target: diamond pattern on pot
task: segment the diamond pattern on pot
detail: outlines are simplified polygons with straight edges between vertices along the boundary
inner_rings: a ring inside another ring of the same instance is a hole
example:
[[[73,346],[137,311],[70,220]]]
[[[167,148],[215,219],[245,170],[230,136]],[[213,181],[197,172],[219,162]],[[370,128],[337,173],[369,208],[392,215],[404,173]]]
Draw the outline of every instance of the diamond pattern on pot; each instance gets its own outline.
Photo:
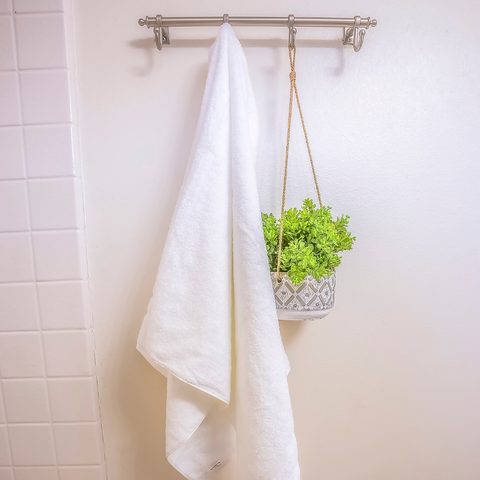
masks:
[[[318,281],[311,276],[307,276],[301,283],[294,285],[286,273],[281,273],[280,283],[277,279],[276,273],[272,272],[271,277],[276,306],[277,309],[285,309],[303,311],[311,311],[324,310],[332,308],[334,303],[334,296],[336,281],[334,273],[329,277],[324,276]]]
[[[294,290],[293,285],[289,285],[282,282],[277,282],[276,275],[274,279],[272,276],[272,281],[273,283],[276,303],[287,305],[294,299]]]
[[[319,292],[319,296],[322,301],[327,308],[331,308],[332,305],[333,307],[333,291],[328,281],[325,281],[324,285],[322,287],[321,291]]]

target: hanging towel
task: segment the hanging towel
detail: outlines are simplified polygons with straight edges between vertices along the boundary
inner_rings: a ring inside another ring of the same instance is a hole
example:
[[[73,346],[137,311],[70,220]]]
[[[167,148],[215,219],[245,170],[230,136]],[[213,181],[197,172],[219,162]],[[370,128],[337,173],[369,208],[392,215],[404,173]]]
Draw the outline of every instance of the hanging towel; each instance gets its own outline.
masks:
[[[236,455],[236,480],[298,480],[300,476],[292,412],[287,381],[289,365],[281,340],[263,235],[255,171],[256,149],[258,130],[255,104],[244,53],[229,24],[224,24],[210,51],[210,67],[190,162],[165,245],[152,297],[139,335],[137,348],[151,365],[167,377],[166,454],[170,463],[189,480],[211,479]]]

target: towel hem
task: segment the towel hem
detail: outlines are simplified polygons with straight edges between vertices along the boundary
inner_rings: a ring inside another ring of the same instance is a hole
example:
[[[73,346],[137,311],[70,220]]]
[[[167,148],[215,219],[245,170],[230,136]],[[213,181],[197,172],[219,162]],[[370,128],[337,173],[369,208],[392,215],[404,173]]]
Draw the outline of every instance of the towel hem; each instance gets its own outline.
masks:
[[[202,387],[192,382],[185,379],[181,376],[177,374],[169,368],[159,362],[150,355],[146,349],[144,349],[137,344],[136,348],[149,363],[159,372],[166,377],[166,372],[169,372],[181,381],[211,396],[223,402],[228,406],[230,403],[230,398],[224,397],[214,392],[207,388]]]

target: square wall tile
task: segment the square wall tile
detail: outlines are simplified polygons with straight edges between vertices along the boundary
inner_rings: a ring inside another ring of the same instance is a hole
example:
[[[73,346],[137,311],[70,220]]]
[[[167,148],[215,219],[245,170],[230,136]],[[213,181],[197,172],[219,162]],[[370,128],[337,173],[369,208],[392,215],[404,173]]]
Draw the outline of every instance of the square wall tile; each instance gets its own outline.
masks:
[[[54,12],[59,12],[64,11],[64,0],[14,0],[15,12],[18,13],[31,13]]]
[[[0,181],[0,232],[17,231],[22,231],[29,230],[28,207],[26,180],[13,180],[9,181]]]
[[[13,460],[13,464],[17,466],[24,466],[33,465],[37,466],[48,465],[55,465],[55,459],[54,446],[51,425],[33,424],[29,425],[9,425],[8,429],[9,434]]]
[[[14,38],[13,17],[5,16],[0,18],[0,70],[12,70],[16,69],[15,53],[14,42]]]
[[[4,233],[0,235],[0,282],[30,281],[34,280],[33,260],[31,244],[30,233]]]
[[[98,420],[98,413],[96,394],[96,384],[95,380],[92,376],[91,378],[49,379],[48,382],[49,395],[53,422],[71,422],[94,421]]]
[[[12,6],[13,0],[0,0],[0,14],[8,13],[12,13]]]
[[[71,282],[43,282],[38,284],[37,287],[39,302],[41,323],[43,329],[71,329],[87,328],[87,286],[86,282],[80,281],[73,281]]]
[[[39,323],[37,311],[35,285],[33,284],[0,284],[0,331],[37,330],[39,327]]]
[[[43,355],[40,333],[36,332],[26,333],[0,333],[0,376],[3,378],[43,377],[44,376]]]
[[[85,424],[54,424],[54,433],[57,452],[58,465],[85,465],[100,464],[102,460],[100,453],[100,428],[99,423]]]
[[[79,467],[60,467],[59,470],[60,480],[104,480],[105,478],[103,468],[102,466],[97,466]]]
[[[30,180],[28,183],[29,188],[30,210],[32,230],[80,228],[79,217],[77,213],[77,206],[76,183],[74,177],[65,179],[46,179]],[[1,216],[2,212],[0,208],[0,227],[1,225]]]
[[[70,99],[69,74],[67,69],[56,71],[51,70],[24,72],[20,72],[20,80],[24,123],[28,124],[63,123],[72,122]]]
[[[84,331],[64,332],[44,332],[43,336],[47,374],[49,377],[62,376],[90,376],[94,374],[92,341],[90,332],[85,330]]]
[[[83,233],[76,231],[52,232],[35,232],[33,235],[33,241],[37,280],[58,280],[81,279],[86,277],[85,252],[83,246]]]
[[[20,98],[17,79],[17,74],[13,72],[0,73],[0,125],[18,125],[21,123],[20,104]]]
[[[0,480],[14,480],[13,471],[13,469],[11,468],[4,468],[0,467]]]
[[[29,178],[38,177],[71,176],[75,175],[72,140],[72,125],[56,125],[54,126],[35,126],[24,128],[27,169]]]
[[[6,421],[5,415],[4,414],[4,410],[3,397],[1,385],[0,386],[0,424],[4,424]]]
[[[0,127],[0,180],[11,179],[18,179],[25,178],[25,173],[23,153],[23,144],[22,131],[21,127]]]
[[[3,380],[2,384],[4,396],[6,417],[9,423],[23,423],[46,422],[50,421],[50,417],[46,384],[46,379],[17,379],[13,380]]]
[[[16,27],[18,59],[19,59],[19,69],[63,68],[67,67],[66,36],[65,25],[65,15],[61,14],[29,15],[17,15],[15,19]]]
[[[15,475],[15,480],[58,480],[57,467],[19,467],[14,469]]]
[[[11,460],[9,444],[7,429],[6,425],[0,425],[0,466],[7,466],[11,465]]]

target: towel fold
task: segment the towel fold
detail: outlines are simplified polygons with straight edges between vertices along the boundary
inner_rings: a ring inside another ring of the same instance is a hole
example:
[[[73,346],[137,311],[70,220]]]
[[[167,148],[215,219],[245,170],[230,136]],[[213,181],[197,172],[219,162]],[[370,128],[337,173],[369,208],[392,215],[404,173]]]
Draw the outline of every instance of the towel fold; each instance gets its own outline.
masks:
[[[236,453],[236,478],[240,480],[298,480],[300,476],[287,378],[289,366],[281,340],[262,229],[255,170],[258,129],[255,104],[244,53],[229,24],[224,24],[210,52],[210,66],[191,159],[164,249],[152,297],[139,335],[137,347],[151,365],[167,377],[166,453],[170,463],[189,480],[212,479]]]

